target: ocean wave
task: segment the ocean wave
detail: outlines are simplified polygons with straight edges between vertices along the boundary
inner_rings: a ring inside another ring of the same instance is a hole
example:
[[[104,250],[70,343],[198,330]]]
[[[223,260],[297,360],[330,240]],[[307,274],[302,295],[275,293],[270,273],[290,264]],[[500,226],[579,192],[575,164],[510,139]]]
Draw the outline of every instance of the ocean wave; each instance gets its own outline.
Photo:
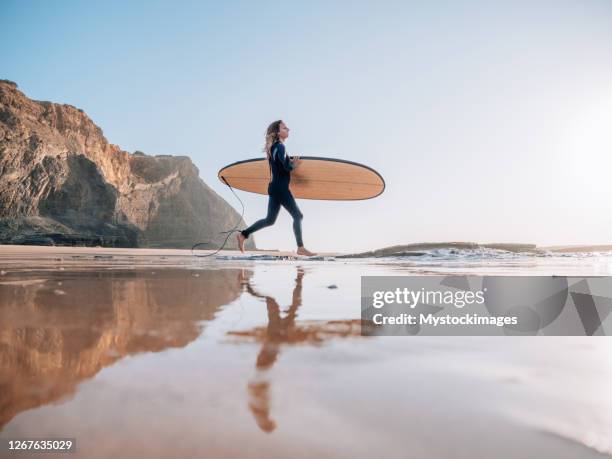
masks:
[[[539,430],[543,433],[552,436],[598,453],[604,456],[612,457],[612,443],[607,433],[603,431],[587,431],[564,428],[558,427],[553,428],[543,428]]]
[[[513,252],[495,249],[467,249],[441,248],[419,252],[413,252],[407,251],[389,254],[382,258],[386,258],[420,260],[437,260],[441,261],[464,260],[484,260],[489,259],[502,260],[517,259],[532,256],[530,253]]]
[[[589,258],[612,257],[612,251],[598,251],[582,250],[578,247],[574,250],[550,250],[531,244],[490,244],[462,243],[423,243],[389,247],[361,253],[340,256],[339,258],[380,258],[397,260],[420,261],[467,261],[490,260],[516,260],[536,258],[565,258],[578,259]]]

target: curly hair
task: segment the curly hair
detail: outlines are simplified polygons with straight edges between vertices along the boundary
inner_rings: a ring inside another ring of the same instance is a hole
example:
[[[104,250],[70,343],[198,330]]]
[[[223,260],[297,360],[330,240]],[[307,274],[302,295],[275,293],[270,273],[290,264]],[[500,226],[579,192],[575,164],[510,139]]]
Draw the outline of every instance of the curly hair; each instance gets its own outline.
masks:
[[[268,127],[266,132],[265,143],[263,150],[266,154],[266,158],[270,159],[271,155],[271,150],[270,152],[272,146],[275,142],[279,141],[279,136],[280,126],[283,122],[282,120],[278,120],[271,123]]]

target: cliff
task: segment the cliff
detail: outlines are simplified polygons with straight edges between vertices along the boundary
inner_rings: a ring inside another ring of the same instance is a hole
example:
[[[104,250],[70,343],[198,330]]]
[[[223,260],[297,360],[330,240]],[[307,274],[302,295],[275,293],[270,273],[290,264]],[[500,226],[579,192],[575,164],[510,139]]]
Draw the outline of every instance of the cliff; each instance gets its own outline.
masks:
[[[83,111],[73,106],[29,99],[10,81],[0,79],[0,243],[11,244],[100,245],[104,246],[188,248],[197,242],[208,241],[206,248],[218,248],[226,237],[220,231],[231,229],[240,218],[239,214],[199,178],[199,171],[187,156],[149,156],[139,152],[132,154],[108,143],[101,130]],[[231,237],[226,248],[236,248],[235,238]],[[253,249],[255,244],[249,239],[247,247]]]

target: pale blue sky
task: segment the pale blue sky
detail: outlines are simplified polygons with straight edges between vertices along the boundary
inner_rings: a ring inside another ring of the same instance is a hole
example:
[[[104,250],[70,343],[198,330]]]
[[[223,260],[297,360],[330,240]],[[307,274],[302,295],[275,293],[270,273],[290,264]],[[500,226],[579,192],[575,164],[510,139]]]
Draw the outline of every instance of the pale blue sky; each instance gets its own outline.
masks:
[[[422,241],[532,242],[542,244],[612,243],[612,180],[612,2],[608,1],[288,2],[126,2],[0,1],[0,78],[14,80],[29,98],[71,104],[83,109],[103,130],[108,141],[128,151],[141,150],[149,154],[189,155],[199,168],[201,178],[239,211],[235,198],[216,178],[217,171],[230,162],[259,156],[266,124],[281,117],[292,129],[287,145],[288,153],[343,158],[368,164],[386,177],[386,193],[373,200],[354,202],[298,201],[304,215],[304,241],[310,250],[355,250]],[[294,249],[290,217],[283,210],[275,226],[256,233],[258,247]],[[267,197],[238,192],[246,205],[245,220],[250,223],[266,214]]]

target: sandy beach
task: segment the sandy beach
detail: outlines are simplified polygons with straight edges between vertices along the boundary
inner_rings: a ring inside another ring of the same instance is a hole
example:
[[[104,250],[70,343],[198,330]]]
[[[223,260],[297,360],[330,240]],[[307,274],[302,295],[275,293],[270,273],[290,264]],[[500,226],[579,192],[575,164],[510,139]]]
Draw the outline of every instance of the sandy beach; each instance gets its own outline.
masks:
[[[472,273],[610,275],[610,258],[589,259],[545,258],[426,263],[369,259],[353,260],[249,260],[226,258],[193,257],[189,251],[1,246],[0,251],[0,438],[61,437],[77,439],[76,457],[98,458],[235,457],[552,457],[593,458],[612,455],[612,399],[605,395],[612,379],[610,338],[550,337],[363,337],[360,333],[359,287],[361,275]]]

